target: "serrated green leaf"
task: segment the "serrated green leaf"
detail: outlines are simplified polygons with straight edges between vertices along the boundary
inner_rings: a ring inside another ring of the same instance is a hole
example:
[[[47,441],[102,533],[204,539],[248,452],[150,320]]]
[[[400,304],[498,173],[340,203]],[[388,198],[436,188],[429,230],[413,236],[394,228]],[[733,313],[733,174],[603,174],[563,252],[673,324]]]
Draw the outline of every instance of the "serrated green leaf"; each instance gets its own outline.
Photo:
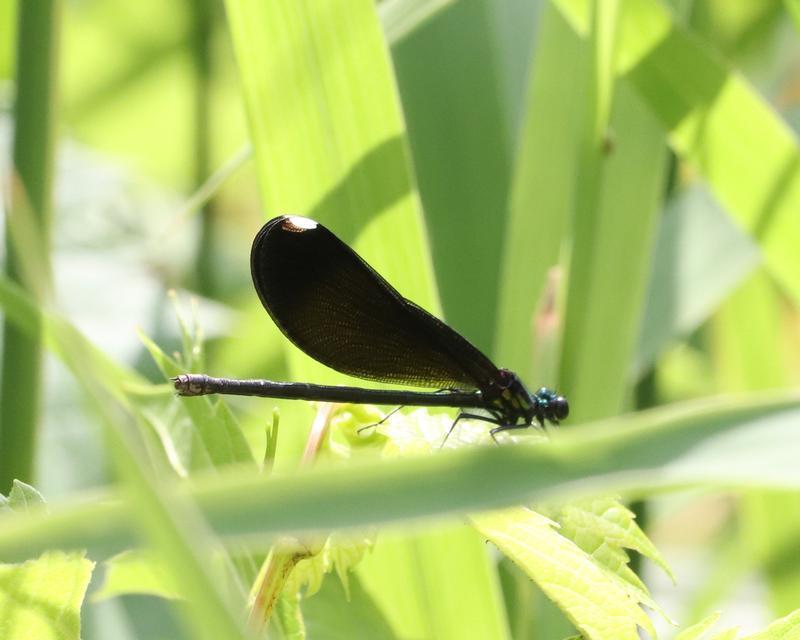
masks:
[[[374,537],[364,537],[344,536],[340,534],[334,534],[328,539],[329,561],[335,570],[345,592],[346,598],[350,598],[349,572],[360,562],[366,552],[370,550],[374,543]]]
[[[285,589],[289,591],[297,591],[305,585],[308,595],[313,595],[320,587],[326,574],[329,569],[328,565],[320,550],[313,549],[308,557],[305,556],[294,565],[290,578],[287,580]],[[299,572],[295,570],[303,563],[303,569]]]
[[[193,441],[189,454],[181,457],[190,469],[202,469],[211,466],[217,468],[230,464],[255,464],[254,456],[244,436],[236,418],[223,399],[202,398],[181,398],[184,411],[194,426],[191,434]],[[170,378],[185,372],[185,367],[163,352],[160,347],[140,330],[138,336],[165,377]],[[185,327],[184,348],[202,351],[202,347],[196,332],[191,334]],[[178,450],[174,442],[167,441],[166,433],[172,433],[173,429],[166,427],[157,431],[167,452]],[[181,417],[175,416],[174,421],[179,421]],[[185,360],[193,360],[186,355]],[[154,417],[156,424],[158,419]]]
[[[276,608],[280,604],[289,605],[289,614],[293,608],[292,602],[296,599],[300,589],[293,580],[295,567],[304,559],[319,553],[324,542],[319,536],[309,536],[302,540],[294,538],[282,538],[273,545],[263,562],[256,578],[251,587],[249,601],[251,626],[259,630],[272,622]],[[316,569],[321,573],[321,569],[315,565],[311,565],[312,570]],[[321,576],[312,579],[321,581]],[[311,586],[317,587],[316,582]]]
[[[739,629],[736,627],[734,627],[723,631],[718,634],[713,636],[710,640],[736,640],[739,636]]]
[[[14,480],[13,485],[8,497],[7,507],[16,512],[25,513],[32,510],[36,510],[46,505],[46,501],[40,492],[32,486],[19,480]]]
[[[721,616],[721,612],[715,612],[699,622],[691,626],[680,633],[676,636],[675,640],[699,640],[717,621]]]
[[[784,617],[771,623],[765,630],[745,637],[743,640],[796,640],[800,639],[800,610],[797,610]]]
[[[147,594],[167,598],[178,598],[179,594],[168,573],[164,571],[159,562],[150,552],[139,550],[122,552],[105,562],[106,568],[105,578],[100,588],[92,594],[91,601],[99,601],[127,594]]]
[[[168,355],[148,336],[141,329],[137,329],[137,335],[149,353],[151,357],[165,378],[173,377],[185,371],[184,367],[174,358]]]
[[[562,533],[575,540],[581,531],[592,530],[601,536],[605,545],[612,545],[620,549],[625,548],[635,550],[654,561],[675,583],[675,577],[664,558],[636,523],[634,514],[616,499],[606,497],[569,503],[562,508],[557,519],[562,528]],[[593,550],[580,545],[585,551],[594,554]],[[569,532],[575,532],[576,536],[572,536]]]
[[[328,537],[321,549],[309,557],[299,561],[292,571],[292,575],[287,583],[286,590],[290,592],[296,592],[305,587],[305,597],[313,596],[320,588],[325,575],[335,570],[345,590],[345,594],[349,597],[348,573],[360,562],[366,552],[372,548],[373,541],[372,537],[335,533]]]
[[[650,595],[643,583],[628,566],[629,558],[624,549],[633,549],[654,560],[674,580],[672,573],[660,553],[636,524],[633,513],[616,500],[604,497],[569,503],[561,506],[553,518],[560,525],[559,534],[571,540],[606,572],[608,577],[631,596],[636,601],[658,612],[669,619]],[[433,442],[439,441],[450,427],[450,420],[443,416],[431,416],[421,412],[414,412],[415,420],[402,416],[392,416],[380,427],[384,432],[391,435],[391,441],[387,448],[390,454],[398,452],[406,455],[422,451]],[[468,422],[452,438],[449,445],[453,446],[464,437],[476,436],[469,431],[476,429],[487,440],[485,425],[475,422]]]
[[[592,500],[569,503],[561,507],[555,519],[561,526],[560,533],[574,542],[584,551],[624,589],[637,601],[654,610],[668,620],[670,619],[660,606],[654,601],[643,582],[628,566],[629,558],[625,548],[635,549],[646,555],[660,560],[659,565],[675,580],[659,553],[635,523],[633,514],[620,503],[612,498],[598,498]]]
[[[190,320],[186,318],[181,304],[179,304],[177,292],[171,289],[168,294],[171,299],[181,338],[182,350],[180,357],[184,369],[192,371],[205,369],[204,362],[204,353],[202,331],[197,314],[197,298],[193,296],[189,298],[190,314]],[[173,372],[170,376],[175,375]]]
[[[5,640],[80,640],[80,609],[95,564],[79,554],[67,554],[60,552],[48,552],[38,558],[19,565],[0,565],[0,636]]]
[[[195,435],[193,427],[188,419],[182,418],[183,408],[176,403],[170,402],[165,406],[158,408],[140,407],[139,412],[143,426],[149,427],[150,432],[143,430],[143,436],[149,445],[151,438],[156,444],[148,449],[153,457],[159,459],[175,472],[177,476],[183,478],[189,475],[188,469],[190,468]]]
[[[237,418],[231,411],[226,402],[218,401],[215,407],[214,416],[217,422],[215,431],[210,434],[202,434],[205,445],[212,448],[213,454],[212,459],[216,466],[223,466],[227,464],[238,464],[243,463],[249,466],[255,462],[253,454],[243,434]],[[213,434],[213,441],[208,437]]]
[[[517,508],[488,514],[471,516],[472,521],[479,531],[525,571],[562,610],[589,640],[639,640],[639,626],[655,638],[655,632],[652,623],[635,598],[596,564],[591,557],[570,540],[559,534],[554,522],[530,510]]]

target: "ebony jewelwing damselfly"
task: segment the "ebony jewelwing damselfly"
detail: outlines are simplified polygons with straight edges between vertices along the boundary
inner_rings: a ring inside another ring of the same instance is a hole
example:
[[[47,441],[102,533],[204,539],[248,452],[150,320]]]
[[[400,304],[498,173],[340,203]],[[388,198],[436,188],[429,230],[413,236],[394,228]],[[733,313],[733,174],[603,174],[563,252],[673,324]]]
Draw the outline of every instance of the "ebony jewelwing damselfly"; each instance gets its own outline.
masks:
[[[461,410],[453,425],[463,418],[479,419],[496,425],[489,431],[493,438],[501,431],[530,427],[536,421],[542,427],[548,422],[556,424],[567,417],[569,408],[566,398],[544,387],[531,394],[515,373],[498,367],[459,333],[402,295],[340,239],[321,224],[301,216],[280,216],[268,221],[255,237],[251,253],[251,270],[255,288],[265,309],[287,338],[312,358],[342,373],[374,381],[438,388],[437,392],[371,389],[303,383],[217,378],[201,374],[183,374],[173,379],[178,394],[186,397],[216,393],[331,402],[365,403],[386,405],[455,407]],[[483,410],[484,414],[472,414],[469,410]]]

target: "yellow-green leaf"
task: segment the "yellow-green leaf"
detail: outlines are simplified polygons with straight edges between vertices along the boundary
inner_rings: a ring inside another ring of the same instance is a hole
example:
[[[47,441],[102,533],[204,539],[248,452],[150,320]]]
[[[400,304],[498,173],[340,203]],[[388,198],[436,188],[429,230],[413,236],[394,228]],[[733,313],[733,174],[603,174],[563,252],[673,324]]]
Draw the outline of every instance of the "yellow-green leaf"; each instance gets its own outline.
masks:
[[[79,554],[67,554],[60,552],[47,552],[37,559],[16,565],[0,565],[0,637],[4,640],[76,640],[80,639],[80,608],[95,564]]]
[[[479,531],[527,573],[562,610],[589,640],[639,640],[638,627],[644,628],[654,638],[655,632],[652,623],[635,598],[573,542],[560,534],[554,522],[535,512],[520,507],[472,517],[472,521]]]

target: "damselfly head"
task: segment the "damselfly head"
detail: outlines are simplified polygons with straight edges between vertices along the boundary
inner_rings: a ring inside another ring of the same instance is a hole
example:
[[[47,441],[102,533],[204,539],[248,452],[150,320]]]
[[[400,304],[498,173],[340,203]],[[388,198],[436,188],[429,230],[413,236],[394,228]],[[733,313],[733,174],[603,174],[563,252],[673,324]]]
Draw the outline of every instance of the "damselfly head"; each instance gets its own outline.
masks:
[[[568,417],[569,413],[569,404],[565,397],[560,395],[554,391],[545,387],[541,387],[533,396],[536,412],[535,416],[540,422],[547,421],[557,424]]]

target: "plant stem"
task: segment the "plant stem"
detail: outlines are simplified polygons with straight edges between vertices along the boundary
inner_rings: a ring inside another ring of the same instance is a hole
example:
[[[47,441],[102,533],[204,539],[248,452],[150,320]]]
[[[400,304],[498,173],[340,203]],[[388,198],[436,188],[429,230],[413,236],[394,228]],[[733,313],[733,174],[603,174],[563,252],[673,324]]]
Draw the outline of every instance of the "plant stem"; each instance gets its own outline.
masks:
[[[210,113],[213,60],[211,48],[214,23],[214,2],[208,0],[192,1],[190,5],[194,20],[191,49],[194,68],[194,188],[203,185],[210,173],[211,122]],[[213,296],[215,292],[215,280],[213,255],[216,231],[214,203],[211,197],[202,207],[200,239],[195,260],[196,290],[202,295]]]
[[[6,223],[7,261],[6,270],[10,278],[39,298],[45,282],[30,281],[33,266],[48,265],[54,145],[54,100],[56,91],[58,30],[60,10],[60,0],[29,0],[20,3],[17,51],[17,93],[16,97],[11,210]],[[36,327],[32,337],[5,320],[3,327],[2,379],[0,383],[0,490],[5,490],[15,477],[30,483],[33,479],[36,434],[40,411],[42,350],[41,343],[41,327]]]

